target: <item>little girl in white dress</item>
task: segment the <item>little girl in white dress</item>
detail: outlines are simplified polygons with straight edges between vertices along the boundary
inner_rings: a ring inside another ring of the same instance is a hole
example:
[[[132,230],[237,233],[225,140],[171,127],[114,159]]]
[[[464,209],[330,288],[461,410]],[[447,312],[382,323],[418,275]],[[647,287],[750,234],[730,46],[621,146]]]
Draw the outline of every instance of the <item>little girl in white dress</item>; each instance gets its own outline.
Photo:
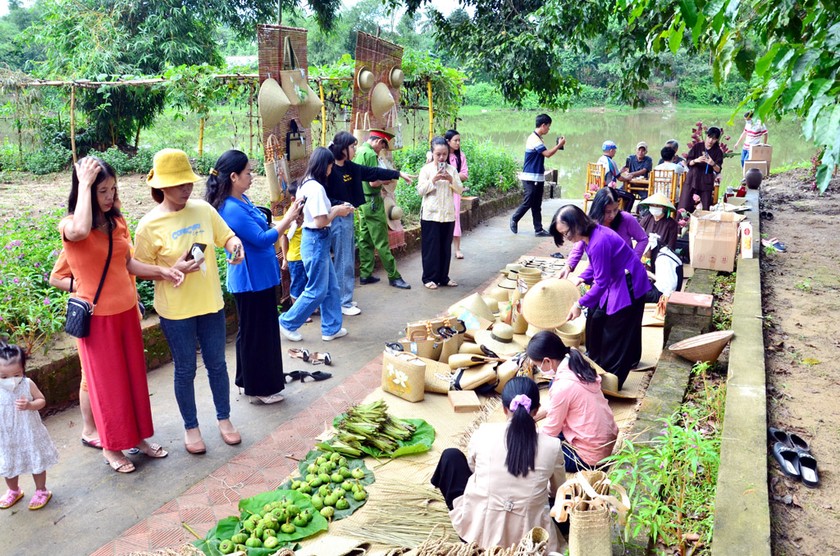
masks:
[[[53,495],[46,487],[46,469],[58,462],[58,453],[37,412],[47,404],[44,395],[32,381],[24,376],[26,354],[19,346],[0,343],[0,473],[5,479],[8,490],[0,500],[0,509],[7,509],[15,505],[25,495],[19,487],[19,475],[29,473],[33,475],[36,491],[29,504],[29,510],[36,510],[45,506]]]

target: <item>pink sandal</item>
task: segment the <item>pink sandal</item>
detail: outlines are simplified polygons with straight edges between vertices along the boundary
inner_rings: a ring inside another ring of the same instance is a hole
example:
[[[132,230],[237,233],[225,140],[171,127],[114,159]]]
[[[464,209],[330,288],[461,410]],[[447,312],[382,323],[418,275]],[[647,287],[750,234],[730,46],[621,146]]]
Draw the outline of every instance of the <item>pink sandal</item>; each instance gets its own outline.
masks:
[[[0,509],[6,509],[10,508],[23,498],[24,494],[22,490],[14,490],[8,489],[4,497],[0,501]]]
[[[42,508],[47,505],[50,500],[52,496],[51,491],[47,490],[36,490],[36,491],[29,504],[29,510],[37,510]]]

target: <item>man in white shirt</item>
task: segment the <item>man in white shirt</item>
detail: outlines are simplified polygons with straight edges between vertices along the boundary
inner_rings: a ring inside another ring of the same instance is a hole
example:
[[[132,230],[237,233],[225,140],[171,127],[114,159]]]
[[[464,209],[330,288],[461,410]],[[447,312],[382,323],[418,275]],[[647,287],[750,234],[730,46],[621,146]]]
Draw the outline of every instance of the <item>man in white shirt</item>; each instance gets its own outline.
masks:
[[[745,124],[744,130],[734,145],[736,146],[743,141],[741,164],[743,166],[749,155],[750,147],[764,143],[766,144],[770,133],[761,121],[753,119],[753,111],[749,111],[744,114]]]
[[[674,159],[676,155],[675,150],[667,146],[662,148],[660,152],[662,162],[655,167],[654,170],[672,170],[678,174],[685,173],[686,169],[683,165],[676,163]]]

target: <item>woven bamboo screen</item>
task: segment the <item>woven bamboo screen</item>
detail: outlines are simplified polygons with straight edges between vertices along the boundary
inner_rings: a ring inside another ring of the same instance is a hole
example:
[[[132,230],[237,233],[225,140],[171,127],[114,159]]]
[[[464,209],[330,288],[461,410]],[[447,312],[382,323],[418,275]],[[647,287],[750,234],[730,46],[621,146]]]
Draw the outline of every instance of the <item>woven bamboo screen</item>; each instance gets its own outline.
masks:
[[[401,68],[403,52],[403,47],[380,38],[358,31],[356,45],[353,102],[350,126],[352,131],[356,129],[358,119],[360,129],[363,125],[365,113],[370,120],[370,128],[384,128],[393,126],[397,122],[391,122],[389,116],[380,119],[375,117],[370,111],[370,91],[365,92],[360,89],[357,77],[361,69],[366,68],[374,74],[376,83],[385,83],[389,88],[399,111],[400,89],[392,87],[389,81],[390,72],[394,68]]]
[[[307,41],[307,30],[277,25],[257,25],[259,72],[259,83],[270,77],[280,82],[280,73],[283,68],[285,38],[289,37],[299,67],[303,69],[308,80]],[[269,144],[269,138],[273,133],[280,145],[280,153],[271,153],[280,156],[285,156],[286,138],[292,119],[300,123],[299,107],[294,105],[289,108],[284,117],[274,128],[268,129],[262,124],[263,147]],[[300,181],[304,174],[313,148],[311,129],[305,128],[306,151],[307,157],[288,162],[289,173],[288,182]],[[290,197],[284,195],[279,204],[280,210],[285,211],[291,201]],[[266,152],[266,159],[270,159],[270,154]]]

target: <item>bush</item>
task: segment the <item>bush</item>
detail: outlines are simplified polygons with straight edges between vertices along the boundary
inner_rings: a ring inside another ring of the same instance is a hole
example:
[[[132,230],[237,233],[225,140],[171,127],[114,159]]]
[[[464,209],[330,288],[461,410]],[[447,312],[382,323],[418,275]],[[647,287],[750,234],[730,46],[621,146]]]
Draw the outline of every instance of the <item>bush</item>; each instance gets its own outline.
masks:
[[[61,248],[61,241],[57,229],[58,222],[65,212],[59,209],[46,213],[32,212],[11,218],[0,226],[0,329],[10,342],[17,343],[31,351],[35,345],[45,342],[64,328],[67,294],[48,285],[49,274]]]
[[[503,96],[497,87],[489,83],[483,82],[465,86],[465,104],[475,106],[496,108],[504,105],[505,103]]]
[[[99,151],[93,150],[89,151],[88,155],[98,157],[113,167],[118,176],[136,173],[146,174],[152,167],[154,153],[151,149],[143,148],[138,149],[137,153],[132,156],[116,147],[112,147],[104,151]]]
[[[71,151],[63,147],[54,145],[48,145],[39,150],[27,154],[24,158],[24,164],[27,171],[37,175],[59,172],[66,169],[71,159]]]
[[[194,158],[192,161],[193,169],[197,174],[205,176],[209,175],[210,170],[213,169],[216,162],[219,156],[218,154],[209,154],[205,152],[204,154],[199,157]]]
[[[24,158],[20,154],[17,146],[5,139],[2,145],[0,145],[0,170],[11,171],[20,171],[24,170]]]

